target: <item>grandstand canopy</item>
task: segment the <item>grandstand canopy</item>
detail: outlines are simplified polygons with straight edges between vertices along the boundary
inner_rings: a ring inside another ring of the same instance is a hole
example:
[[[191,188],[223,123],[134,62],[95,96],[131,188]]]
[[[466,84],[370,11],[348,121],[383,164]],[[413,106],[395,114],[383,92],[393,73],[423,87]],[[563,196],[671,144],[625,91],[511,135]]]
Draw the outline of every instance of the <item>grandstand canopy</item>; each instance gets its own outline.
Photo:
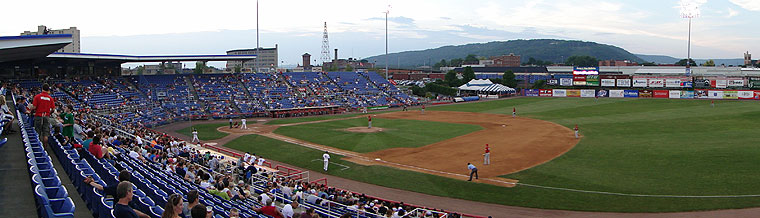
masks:
[[[0,37],[0,62],[6,62],[42,58],[64,47],[72,42],[72,34],[55,34],[53,35],[40,35],[18,36],[6,36]]]
[[[474,79],[465,84],[457,88],[460,90],[467,91],[490,92],[495,92],[499,93],[508,92],[514,92],[515,89],[499,84],[493,84],[490,80],[486,79]]]

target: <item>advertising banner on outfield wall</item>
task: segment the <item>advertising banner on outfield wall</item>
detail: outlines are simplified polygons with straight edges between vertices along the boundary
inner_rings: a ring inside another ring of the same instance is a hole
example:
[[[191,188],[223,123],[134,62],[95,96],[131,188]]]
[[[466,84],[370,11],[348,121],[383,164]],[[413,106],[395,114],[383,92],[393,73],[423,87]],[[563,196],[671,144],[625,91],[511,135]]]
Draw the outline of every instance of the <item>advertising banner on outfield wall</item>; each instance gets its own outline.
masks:
[[[586,85],[589,86],[598,86],[600,85],[599,80],[599,75],[587,75],[586,78]]]
[[[561,78],[559,79],[560,85],[561,86],[572,86],[573,84],[573,78]]]
[[[640,90],[639,93],[639,97],[642,98],[649,98],[653,97],[653,94],[652,90]]]
[[[615,79],[601,79],[601,86],[604,87],[614,87],[615,85]]]
[[[651,87],[655,87],[659,88],[660,87],[664,87],[664,83],[663,79],[659,79],[651,78],[649,79],[648,80],[648,86]]]
[[[737,91],[723,91],[723,99],[738,99],[738,95]]]
[[[717,80],[711,80],[711,87],[714,88],[718,88],[722,89],[727,88],[727,80],[723,79],[719,79]]]
[[[614,98],[621,98],[625,97],[624,90],[609,90],[609,97]]]
[[[609,94],[608,90],[599,90],[596,95],[598,97],[608,97]]]
[[[616,81],[617,83],[617,87],[631,87],[631,79],[617,79]]]
[[[566,97],[567,95],[567,93],[565,89],[553,89],[553,93],[552,93],[553,95],[551,96],[556,97]]]
[[[730,87],[744,87],[744,79],[729,79],[728,82],[727,86]]]
[[[668,94],[669,92],[668,98],[674,99],[678,99],[681,98],[681,91],[679,90],[669,90]]]
[[[581,90],[580,97],[582,97],[591,98],[596,97],[596,90],[590,89],[583,89],[585,90]]]
[[[656,98],[669,98],[669,91],[667,90],[654,90],[653,93],[653,97]]]
[[[695,79],[693,85],[694,88],[702,89],[709,88],[711,87],[711,83],[710,80],[704,79]]]
[[[723,91],[719,90],[709,90],[708,93],[708,98],[713,99],[722,99],[723,97]]]
[[[527,96],[534,97],[538,97],[539,95],[539,90],[537,89],[523,89],[525,90],[524,95]]]
[[[704,99],[709,98],[708,91],[709,90],[695,90],[694,98]]]
[[[633,87],[647,87],[648,83],[648,79],[644,78],[634,78],[633,81]]]
[[[760,91],[752,91],[754,92],[754,96],[753,99],[758,100],[760,100]]]
[[[744,90],[746,91],[737,91],[737,97],[740,99],[753,99],[754,95],[754,92],[752,91],[748,91]]]
[[[581,92],[579,91],[581,90],[573,89],[569,89],[571,90],[567,90],[567,97],[580,97]]]
[[[695,92],[693,91],[681,91],[681,98],[684,99],[690,99],[694,98],[695,94]]]
[[[539,96],[544,97],[552,97],[552,89],[540,89],[539,92]]]
[[[555,86],[559,84],[559,80],[557,79],[551,79],[547,80],[547,85],[551,86]]]
[[[639,94],[638,90],[624,90],[624,97],[629,98],[636,98],[640,95]]]
[[[585,86],[586,84],[586,75],[574,75],[573,78],[573,86]]]

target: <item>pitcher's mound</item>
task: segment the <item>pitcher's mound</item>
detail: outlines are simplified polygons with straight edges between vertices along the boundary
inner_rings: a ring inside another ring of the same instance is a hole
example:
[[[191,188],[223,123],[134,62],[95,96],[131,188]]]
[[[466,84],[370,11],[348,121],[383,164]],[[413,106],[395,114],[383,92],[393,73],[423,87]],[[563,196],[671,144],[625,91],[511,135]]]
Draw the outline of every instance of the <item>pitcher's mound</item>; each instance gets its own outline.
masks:
[[[371,128],[363,127],[351,127],[349,128],[343,129],[344,131],[362,133],[368,133],[381,132],[386,130],[387,129],[376,127]]]

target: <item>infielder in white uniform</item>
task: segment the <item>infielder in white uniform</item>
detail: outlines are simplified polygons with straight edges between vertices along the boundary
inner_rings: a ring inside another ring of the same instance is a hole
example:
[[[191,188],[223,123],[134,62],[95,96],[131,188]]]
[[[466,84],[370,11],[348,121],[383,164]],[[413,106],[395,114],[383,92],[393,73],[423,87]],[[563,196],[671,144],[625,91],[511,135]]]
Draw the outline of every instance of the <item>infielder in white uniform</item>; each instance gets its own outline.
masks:
[[[191,142],[195,143],[196,141],[199,142],[200,142],[199,138],[198,137],[198,133],[197,129],[194,128],[192,134],[193,134],[193,138]]]
[[[241,129],[248,129],[247,126],[246,122],[247,123],[245,118],[244,117],[241,121]]]
[[[324,171],[327,171],[328,169],[328,167],[330,156],[328,153],[328,151],[324,151],[326,152],[323,154],[324,167]]]

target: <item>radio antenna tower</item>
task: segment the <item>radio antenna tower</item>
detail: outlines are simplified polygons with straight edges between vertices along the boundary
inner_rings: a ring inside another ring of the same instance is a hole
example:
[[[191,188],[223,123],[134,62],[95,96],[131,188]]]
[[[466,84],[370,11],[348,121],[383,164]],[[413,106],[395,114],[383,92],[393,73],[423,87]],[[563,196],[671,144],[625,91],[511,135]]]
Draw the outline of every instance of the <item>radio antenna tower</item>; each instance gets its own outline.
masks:
[[[330,62],[330,50],[328,36],[327,28],[327,24],[325,21],[324,26],[324,28],[322,44],[321,58],[320,58],[323,63],[328,62]]]

